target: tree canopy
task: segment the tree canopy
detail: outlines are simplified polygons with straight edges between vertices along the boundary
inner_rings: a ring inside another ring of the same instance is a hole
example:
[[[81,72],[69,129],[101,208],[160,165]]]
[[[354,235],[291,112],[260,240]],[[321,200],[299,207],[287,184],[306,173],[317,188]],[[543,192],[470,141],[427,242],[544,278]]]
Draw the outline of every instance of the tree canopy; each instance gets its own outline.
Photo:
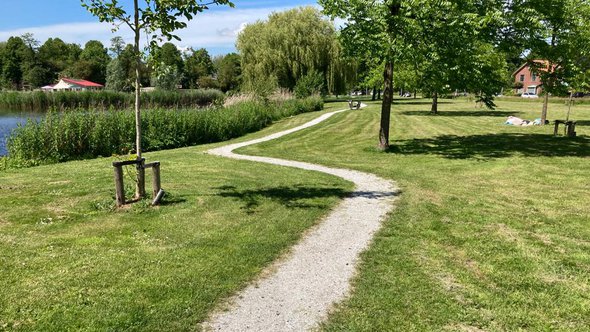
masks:
[[[304,7],[271,14],[267,20],[248,25],[238,37],[237,48],[242,57],[242,78],[246,88],[254,88],[263,82],[274,80],[279,87],[292,90],[299,79],[312,72],[317,72],[322,75],[325,85],[335,92],[340,92],[344,90],[335,81],[342,82],[343,76],[340,72],[345,69],[340,56],[340,45],[336,41],[337,34],[332,22],[323,18],[320,12],[312,7]]]

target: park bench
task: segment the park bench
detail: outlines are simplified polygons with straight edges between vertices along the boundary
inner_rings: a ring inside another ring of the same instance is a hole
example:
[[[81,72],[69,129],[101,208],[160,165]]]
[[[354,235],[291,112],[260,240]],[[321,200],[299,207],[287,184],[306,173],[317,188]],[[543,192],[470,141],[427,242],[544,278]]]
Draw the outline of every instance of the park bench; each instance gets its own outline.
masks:
[[[575,126],[576,128],[576,121],[555,120],[554,132],[554,136],[558,136],[559,126],[560,124],[564,124],[564,134],[569,137],[575,137],[576,135]]]
[[[348,103],[351,110],[354,109],[360,109],[361,105],[361,103],[360,101],[348,100]]]

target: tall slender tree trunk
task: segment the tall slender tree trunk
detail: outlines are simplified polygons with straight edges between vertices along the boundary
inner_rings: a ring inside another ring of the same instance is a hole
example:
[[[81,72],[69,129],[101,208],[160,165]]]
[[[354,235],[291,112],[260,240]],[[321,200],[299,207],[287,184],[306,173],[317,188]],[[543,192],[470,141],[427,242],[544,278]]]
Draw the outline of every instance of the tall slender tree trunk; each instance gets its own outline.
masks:
[[[142,135],[141,131],[140,90],[140,72],[141,62],[139,46],[140,40],[139,17],[139,11],[138,0],[134,0],[134,23],[136,28],[135,33],[135,39],[134,48],[136,60],[135,79],[135,110],[136,132],[136,154],[138,162],[137,169],[136,197],[137,199],[145,197],[145,170],[143,162],[141,162],[142,158],[142,150],[141,141]]]
[[[390,115],[393,98],[393,60],[387,60],[385,64],[384,73],[384,87],[382,107],[381,114],[380,131],[379,136],[379,147],[384,150],[389,148]]]
[[[543,104],[541,118],[541,125],[545,125],[545,123],[547,118],[548,104],[549,98],[549,94],[546,90],[545,92],[544,100]]]
[[[570,91],[570,93],[568,103],[568,111],[566,117],[566,122],[569,121],[570,113],[571,113],[571,109],[573,101],[573,91]]]
[[[372,92],[372,101],[375,101],[376,99],[377,90],[376,87],[373,87]]]
[[[433,97],[431,109],[431,113],[434,114],[438,114],[438,92],[435,91]]]
[[[379,88],[378,90],[377,97],[378,100],[381,100],[382,89]]]

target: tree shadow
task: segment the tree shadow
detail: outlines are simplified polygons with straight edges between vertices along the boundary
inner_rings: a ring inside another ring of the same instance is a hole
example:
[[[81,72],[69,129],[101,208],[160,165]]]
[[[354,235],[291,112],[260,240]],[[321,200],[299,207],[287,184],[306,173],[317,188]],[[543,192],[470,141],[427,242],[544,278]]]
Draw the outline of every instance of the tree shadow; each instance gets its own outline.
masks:
[[[364,191],[349,191],[339,188],[313,187],[300,185],[291,187],[284,186],[265,188],[250,190],[240,190],[233,186],[225,186],[213,188],[220,191],[217,195],[223,197],[236,198],[244,202],[244,207],[241,207],[249,214],[255,213],[257,207],[261,204],[263,200],[271,200],[279,203],[288,208],[296,209],[317,208],[327,208],[326,204],[315,201],[313,199],[333,197],[341,199],[347,197],[361,197],[371,199],[376,199],[388,196],[396,195],[397,193],[366,192]]]
[[[579,126],[590,126],[590,120],[575,120],[575,119],[572,121],[576,121],[576,125]]]
[[[387,152],[396,154],[411,155],[419,154],[428,155],[438,155],[450,159],[480,159],[480,160],[509,157],[517,155],[531,157],[545,156],[550,157],[590,157],[590,138],[584,136],[572,138],[560,136],[556,137],[550,135],[536,134],[506,133],[499,134],[492,134],[465,136],[445,135],[432,138],[415,139],[396,141]]]
[[[241,207],[249,214],[254,213],[262,201],[270,199],[283,205],[288,208],[325,208],[325,204],[314,202],[312,199],[332,197],[343,198],[351,195],[351,192],[338,188],[323,188],[304,186],[298,186],[288,187],[284,186],[263,188],[251,190],[240,190],[233,186],[225,186],[214,188],[220,191],[217,195],[223,197],[236,198],[244,202],[244,207]]]
[[[165,192],[165,194],[161,201],[159,205],[162,206],[167,206],[174,205],[182,203],[187,202],[187,199],[183,197],[171,194],[167,192]]]
[[[401,112],[402,115],[417,116],[432,116],[455,117],[465,117],[469,116],[482,117],[505,117],[517,115],[522,112],[516,111],[509,111],[487,110],[475,110],[473,111],[440,111],[436,114],[433,114],[429,111],[407,111]]]
[[[423,101],[418,101],[421,99],[415,99],[417,100],[411,99],[394,99],[393,104],[415,105],[432,105],[432,101],[427,101],[429,100]],[[439,99],[438,104],[450,104],[453,102],[449,101],[440,101]]]

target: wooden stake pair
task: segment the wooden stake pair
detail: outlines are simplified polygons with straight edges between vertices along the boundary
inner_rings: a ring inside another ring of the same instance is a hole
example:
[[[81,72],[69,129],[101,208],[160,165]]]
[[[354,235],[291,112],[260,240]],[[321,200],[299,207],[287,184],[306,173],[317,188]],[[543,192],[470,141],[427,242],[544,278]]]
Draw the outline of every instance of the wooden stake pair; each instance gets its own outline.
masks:
[[[114,170],[114,175],[116,194],[116,203],[118,207],[125,205],[126,203],[124,188],[123,166],[136,165],[140,180],[137,185],[140,186],[140,192],[145,193],[145,169],[150,168],[152,169],[152,185],[153,189],[152,194],[153,199],[152,204],[154,206],[159,204],[165,192],[161,189],[160,170],[160,162],[156,161],[145,165],[145,159],[143,158],[139,160],[117,161],[112,163]],[[142,197],[135,197],[138,199]]]

